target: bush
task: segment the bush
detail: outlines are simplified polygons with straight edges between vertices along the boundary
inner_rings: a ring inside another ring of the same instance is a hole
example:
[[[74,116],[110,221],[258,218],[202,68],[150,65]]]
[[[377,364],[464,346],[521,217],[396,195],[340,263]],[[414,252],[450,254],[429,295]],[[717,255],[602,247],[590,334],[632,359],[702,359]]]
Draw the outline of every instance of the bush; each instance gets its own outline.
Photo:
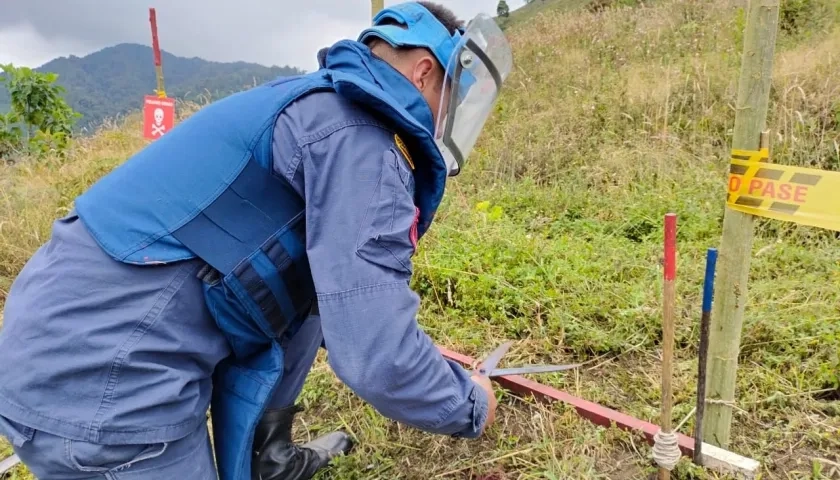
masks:
[[[7,85],[11,98],[11,112],[0,116],[0,158],[10,161],[23,154],[41,157],[49,153],[61,155],[67,148],[74,122],[81,116],[70,108],[62,96],[65,92],[63,87],[56,84],[58,77],[55,73],[40,73],[26,67],[16,68],[11,64],[1,66],[5,75],[0,78]]]

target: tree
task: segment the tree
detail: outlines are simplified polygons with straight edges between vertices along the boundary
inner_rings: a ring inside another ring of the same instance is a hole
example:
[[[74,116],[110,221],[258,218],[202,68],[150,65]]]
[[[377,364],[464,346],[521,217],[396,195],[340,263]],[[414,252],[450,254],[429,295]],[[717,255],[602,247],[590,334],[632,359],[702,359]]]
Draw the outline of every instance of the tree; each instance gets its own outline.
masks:
[[[499,17],[503,17],[507,18],[510,14],[510,10],[508,5],[506,1],[504,0],[500,0],[497,7],[497,16]]]
[[[27,67],[16,67],[9,65],[1,65],[4,75],[0,80],[6,84],[11,98],[11,112],[0,115],[0,157],[5,158],[15,153],[23,153],[40,156],[52,151],[62,154],[67,147],[75,120],[82,116],[69,107],[62,95],[66,92],[64,88],[56,83],[59,75],[52,73],[39,73]]]

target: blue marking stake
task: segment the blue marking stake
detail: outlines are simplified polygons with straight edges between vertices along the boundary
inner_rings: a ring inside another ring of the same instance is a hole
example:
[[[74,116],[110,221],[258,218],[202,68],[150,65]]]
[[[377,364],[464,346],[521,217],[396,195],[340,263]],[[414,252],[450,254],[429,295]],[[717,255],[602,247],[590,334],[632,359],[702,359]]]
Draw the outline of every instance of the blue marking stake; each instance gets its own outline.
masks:
[[[698,375],[697,396],[694,439],[695,443],[693,460],[695,464],[702,465],[702,426],[705,403],[706,375],[708,344],[711,312],[713,300],[713,292],[715,271],[718,252],[714,247],[707,250],[706,265],[703,293],[699,351],[698,358]]]

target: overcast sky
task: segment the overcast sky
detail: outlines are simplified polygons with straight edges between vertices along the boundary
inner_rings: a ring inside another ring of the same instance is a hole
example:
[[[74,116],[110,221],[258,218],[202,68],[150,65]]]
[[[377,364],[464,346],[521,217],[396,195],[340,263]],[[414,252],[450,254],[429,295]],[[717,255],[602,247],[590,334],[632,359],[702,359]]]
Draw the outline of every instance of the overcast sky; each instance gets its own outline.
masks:
[[[0,0],[0,63],[13,63],[19,66],[37,67],[56,57],[71,55],[83,56],[107,46],[127,42],[151,45],[148,7],[155,7],[161,48],[175,55],[189,57],[195,56],[216,61],[247,61],[270,65],[291,65],[310,71],[318,67],[315,58],[317,50],[343,38],[355,38],[370,22],[370,0],[169,0],[156,2],[148,0]],[[436,0],[454,11],[461,19],[468,19],[480,12],[495,15],[497,0]],[[520,7],[525,0],[507,0],[511,10]],[[398,3],[402,0],[385,0],[386,6]]]

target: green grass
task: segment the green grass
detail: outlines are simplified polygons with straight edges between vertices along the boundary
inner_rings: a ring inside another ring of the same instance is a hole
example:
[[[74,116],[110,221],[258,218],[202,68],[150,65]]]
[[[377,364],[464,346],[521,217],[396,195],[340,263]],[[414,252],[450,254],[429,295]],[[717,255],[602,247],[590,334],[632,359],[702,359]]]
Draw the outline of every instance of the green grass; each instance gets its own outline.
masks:
[[[589,4],[589,0],[534,0],[510,12],[510,17],[499,20],[504,28],[509,28],[518,24],[525,24],[533,20],[536,16],[546,12],[569,11],[579,10],[585,7]]]
[[[538,376],[538,380],[645,420],[657,421],[660,403],[661,271],[662,217],[670,211],[679,214],[674,420],[683,420],[694,406],[700,296],[706,248],[719,246],[744,16],[741,8],[729,1],[670,0],[633,8],[611,8],[598,13],[547,0],[546,5],[506,27],[514,49],[516,67],[466,171],[451,183],[443,207],[415,257],[413,287],[423,296],[420,323],[438,344],[479,357],[506,339],[517,341],[504,364],[588,362],[579,372]],[[739,367],[732,450],[762,462],[762,479],[823,479],[840,477],[840,240],[837,233],[775,221],[758,220]],[[307,409],[296,429],[301,440],[339,426],[348,428],[362,444],[320,479],[637,479],[655,472],[648,447],[637,435],[593,426],[564,405],[542,405],[501,390],[498,423],[478,442],[432,437],[384,419],[337,381],[321,356],[300,399]],[[840,82],[840,12],[831,0],[786,0],[774,72],[769,122],[774,162],[840,171]],[[68,162],[12,168],[0,175],[0,294],[6,290],[22,264],[49,234],[49,225],[86,186],[143,144],[136,122],[80,143]],[[722,478],[682,462],[673,479]],[[689,417],[681,432],[691,434],[694,420]]]

